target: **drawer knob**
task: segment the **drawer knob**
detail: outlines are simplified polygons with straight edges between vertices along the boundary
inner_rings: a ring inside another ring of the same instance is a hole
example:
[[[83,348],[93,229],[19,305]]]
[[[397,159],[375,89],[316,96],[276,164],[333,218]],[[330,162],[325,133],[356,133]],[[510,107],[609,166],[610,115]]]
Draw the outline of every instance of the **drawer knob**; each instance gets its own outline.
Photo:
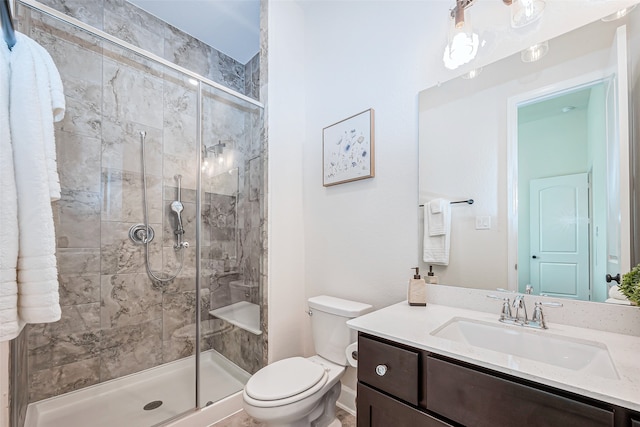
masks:
[[[380,376],[384,376],[388,370],[388,369],[387,365],[381,364],[382,365],[377,365],[375,370],[377,375]]]

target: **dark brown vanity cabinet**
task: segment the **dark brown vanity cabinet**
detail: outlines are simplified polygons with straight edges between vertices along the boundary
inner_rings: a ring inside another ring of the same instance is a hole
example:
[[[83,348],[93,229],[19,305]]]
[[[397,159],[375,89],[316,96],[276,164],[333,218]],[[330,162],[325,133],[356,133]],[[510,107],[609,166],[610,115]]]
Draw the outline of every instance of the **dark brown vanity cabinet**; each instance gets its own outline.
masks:
[[[445,426],[494,427],[640,427],[640,414],[616,406],[454,360],[421,350],[360,333],[359,342],[357,405],[357,427],[441,427]]]

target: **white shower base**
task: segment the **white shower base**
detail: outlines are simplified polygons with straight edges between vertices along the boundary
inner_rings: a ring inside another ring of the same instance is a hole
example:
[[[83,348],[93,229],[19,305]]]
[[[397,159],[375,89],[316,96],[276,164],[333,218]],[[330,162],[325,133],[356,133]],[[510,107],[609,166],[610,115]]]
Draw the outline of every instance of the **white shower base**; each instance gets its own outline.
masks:
[[[195,406],[195,358],[192,356],[154,368],[55,397],[29,404],[24,427],[147,427],[154,426],[193,410]],[[211,350],[201,353],[201,399],[204,405],[208,402],[216,402],[242,390],[250,375],[215,351]],[[144,411],[143,407],[149,403],[158,400],[164,403],[156,409]]]

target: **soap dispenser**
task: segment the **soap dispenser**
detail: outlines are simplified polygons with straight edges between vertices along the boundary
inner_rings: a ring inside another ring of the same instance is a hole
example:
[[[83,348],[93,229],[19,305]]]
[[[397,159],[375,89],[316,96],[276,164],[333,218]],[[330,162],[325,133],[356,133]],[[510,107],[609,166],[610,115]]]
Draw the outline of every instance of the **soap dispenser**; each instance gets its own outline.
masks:
[[[426,283],[431,284],[438,284],[438,276],[435,276],[434,272],[433,271],[433,267],[431,266],[429,267],[429,271],[427,274]]]
[[[419,273],[419,267],[414,267],[415,271],[415,274],[412,279],[409,280],[408,293],[408,302],[410,306],[426,306],[426,284],[424,279],[422,279]]]

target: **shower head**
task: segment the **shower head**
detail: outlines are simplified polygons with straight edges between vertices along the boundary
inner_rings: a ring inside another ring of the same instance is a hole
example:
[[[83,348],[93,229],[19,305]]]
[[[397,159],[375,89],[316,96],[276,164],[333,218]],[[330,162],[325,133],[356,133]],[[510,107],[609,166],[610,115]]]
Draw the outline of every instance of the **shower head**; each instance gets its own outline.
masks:
[[[183,203],[177,200],[171,203],[170,207],[172,211],[176,214],[178,225],[177,223],[177,228],[175,232],[177,234],[182,234],[183,232],[183,226],[182,221],[181,214],[184,208]]]
[[[176,213],[179,217],[180,216],[182,211],[183,211],[184,207],[182,203],[182,202],[175,200],[177,201],[172,202],[170,206],[172,211]]]

